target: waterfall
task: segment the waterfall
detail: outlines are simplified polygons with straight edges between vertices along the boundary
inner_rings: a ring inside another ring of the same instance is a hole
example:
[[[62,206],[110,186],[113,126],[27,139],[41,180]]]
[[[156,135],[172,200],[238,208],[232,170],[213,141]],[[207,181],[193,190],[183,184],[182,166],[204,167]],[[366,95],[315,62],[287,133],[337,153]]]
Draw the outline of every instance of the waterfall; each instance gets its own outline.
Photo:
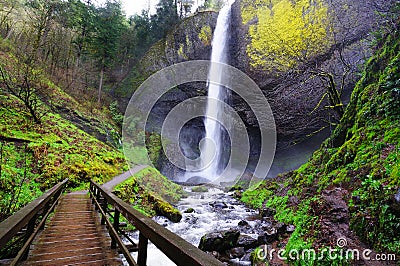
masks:
[[[206,112],[206,116],[204,122],[206,134],[206,140],[201,149],[201,158],[203,170],[202,169],[201,175],[212,181],[219,175],[222,169],[223,153],[222,145],[224,145],[223,136],[223,130],[220,124],[216,121],[222,121],[220,118],[223,113],[223,104],[214,100],[225,101],[228,96],[226,89],[218,84],[221,80],[222,76],[221,68],[216,63],[228,63],[228,49],[229,31],[231,2],[222,8],[219,13],[215,30],[212,42],[211,67],[208,76],[208,81],[212,80],[214,82],[208,82],[208,96]],[[217,118],[217,120],[213,119],[212,117]]]

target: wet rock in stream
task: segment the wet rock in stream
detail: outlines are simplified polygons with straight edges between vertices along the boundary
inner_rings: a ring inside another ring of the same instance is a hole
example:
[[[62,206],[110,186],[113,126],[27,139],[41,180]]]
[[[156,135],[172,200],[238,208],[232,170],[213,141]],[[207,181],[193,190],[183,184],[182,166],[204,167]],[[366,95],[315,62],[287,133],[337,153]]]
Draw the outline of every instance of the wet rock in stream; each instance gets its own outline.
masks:
[[[228,265],[251,265],[250,253],[258,247],[262,245],[268,245],[280,243],[284,239],[290,236],[290,234],[294,231],[295,227],[275,220],[270,216],[265,215],[261,216],[256,220],[242,220],[238,222],[238,226],[230,229],[231,230],[217,231],[208,233],[202,237],[199,246],[199,248],[215,257]],[[272,214],[272,211],[268,211],[267,214]]]
[[[204,251],[225,251],[228,249],[236,246],[240,233],[238,230],[224,230],[226,231],[208,233],[202,237],[199,246],[200,249]]]
[[[258,239],[255,238],[251,236],[247,235],[241,234],[238,239],[237,244],[238,246],[243,247],[246,249],[249,249],[257,247],[259,242]]]
[[[210,203],[210,207],[211,206],[215,208],[222,208],[220,209],[228,208],[228,205],[224,202],[220,201],[220,202],[218,201],[214,201],[216,202]]]

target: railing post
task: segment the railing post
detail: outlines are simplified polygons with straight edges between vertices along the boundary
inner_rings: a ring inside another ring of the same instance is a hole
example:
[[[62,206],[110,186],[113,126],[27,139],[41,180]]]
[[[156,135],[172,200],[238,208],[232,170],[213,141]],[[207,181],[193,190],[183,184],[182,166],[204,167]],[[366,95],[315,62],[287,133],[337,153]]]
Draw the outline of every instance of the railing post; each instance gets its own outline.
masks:
[[[108,218],[106,216],[107,214],[107,210],[108,204],[107,200],[103,195],[103,199],[101,204],[104,212],[104,215],[102,215],[101,223],[103,226],[106,222],[104,221]]]
[[[28,241],[28,240],[33,233],[35,229],[36,222],[37,216],[37,214],[35,214],[30,220],[27,225],[26,235],[25,236],[25,240],[24,242]],[[28,257],[28,251],[27,249],[21,257],[21,260],[26,260]]]
[[[46,204],[42,211],[42,215],[46,215],[45,214],[54,202],[56,200],[57,196],[58,195],[54,195],[52,199],[53,200],[51,200],[47,203]],[[45,228],[45,223],[43,223],[41,227],[40,226],[39,230],[44,230]]]
[[[100,192],[98,188],[95,189],[95,194],[97,202],[99,202],[100,198]],[[98,210],[98,208],[99,207],[95,206],[95,210]]]
[[[113,219],[114,218],[113,226],[116,232],[118,233],[119,229],[119,221],[120,213],[119,211],[115,209],[114,215]],[[112,237],[111,243],[111,247],[112,249],[116,248],[116,240],[113,238]]]
[[[89,196],[91,200],[92,205],[94,203],[93,196],[93,186],[91,182],[89,182]]]
[[[96,211],[97,209],[95,204],[96,192],[96,188],[90,181],[90,192],[92,192],[88,194],[90,194],[91,202],[94,206]]]
[[[137,262],[139,266],[146,266],[147,256],[147,252],[148,240],[140,231],[139,236],[138,253],[138,260]]]

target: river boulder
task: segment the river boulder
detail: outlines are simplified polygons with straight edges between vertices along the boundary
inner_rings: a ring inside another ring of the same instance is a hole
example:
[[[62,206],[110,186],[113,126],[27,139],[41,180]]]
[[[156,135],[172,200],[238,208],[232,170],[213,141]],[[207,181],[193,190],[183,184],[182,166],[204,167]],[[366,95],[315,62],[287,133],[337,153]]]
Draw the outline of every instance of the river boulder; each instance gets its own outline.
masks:
[[[215,208],[223,209],[228,208],[228,205],[224,202],[220,201],[216,201],[212,203],[210,203],[210,207],[211,206]]]
[[[248,235],[241,234],[238,239],[237,244],[238,246],[243,247],[246,249],[254,248],[258,246],[258,239],[256,239]]]
[[[267,229],[266,229],[263,234],[259,235],[258,240],[259,243],[263,244],[267,244],[271,243],[276,240],[278,239],[278,231],[275,227],[271,227]]]
[[[232,248],[236,246],[238,240],[241,233],[237,230],[231,229],[229,230],[228,230],[217,232],[208,233],[202,237],[200,241],[199,248],[204,251],[219,251],[217,252],[225,251]]]

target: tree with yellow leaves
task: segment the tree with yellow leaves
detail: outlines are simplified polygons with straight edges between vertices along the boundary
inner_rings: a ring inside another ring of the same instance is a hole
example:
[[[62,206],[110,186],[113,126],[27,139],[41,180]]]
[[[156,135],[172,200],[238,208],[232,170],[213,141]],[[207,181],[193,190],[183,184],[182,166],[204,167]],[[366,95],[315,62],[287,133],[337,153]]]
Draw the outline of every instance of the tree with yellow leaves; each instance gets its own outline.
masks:
[[[244,24],[253,19],[257,19],[257,23],[250,25],[249,31],[250,43],[247,48],[247,52],[251,60],[251,66],[268,70],[287,71],[302,62],[326,51],[331,43],[328,31],[328,10],[324,3],[320,0],[257,0],[255,4],[247,5],[245,0],[242,9],[242,17]]]

